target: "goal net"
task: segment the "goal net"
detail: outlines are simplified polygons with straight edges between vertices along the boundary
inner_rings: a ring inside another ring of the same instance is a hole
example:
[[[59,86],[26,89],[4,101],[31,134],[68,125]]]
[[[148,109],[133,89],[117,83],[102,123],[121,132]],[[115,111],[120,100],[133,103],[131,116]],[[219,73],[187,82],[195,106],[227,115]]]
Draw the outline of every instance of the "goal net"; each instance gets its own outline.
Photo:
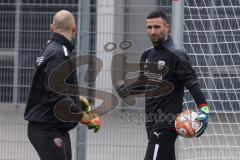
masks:
[[[210,121],[207,131],[201,138],[187,139],[179,138],[178,159],[185,160],[240,160],[240,154],[240,100],[240,45],[240,0],[185,0],[184,7],[184,47],[188,54],[198,75],[203,91],[207,98],[211,110]],[[186,91],[185,107],[191,109],[194,103],[189,93]]]

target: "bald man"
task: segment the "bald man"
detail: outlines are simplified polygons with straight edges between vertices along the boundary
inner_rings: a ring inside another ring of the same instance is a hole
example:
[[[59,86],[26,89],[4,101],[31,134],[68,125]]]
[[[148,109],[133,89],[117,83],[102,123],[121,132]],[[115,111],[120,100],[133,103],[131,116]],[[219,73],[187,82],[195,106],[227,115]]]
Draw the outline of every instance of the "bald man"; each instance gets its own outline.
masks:
[[[28,136],[31,143],[36,150],[41,160],[71,160],[72,155],[71,152],[71,144],[69,134],[68,132],[76,126],[79,123],[75,121],[67,121],[56,116],[55,112],[55,108],[58,103],[59,102],[64,99],[69,99],[72,101],[71,112],[74,112],[80,115],[80,122],[89,128],[97,131],[100,126],[100,121],[98,115],[89,113],[89,110],[82,104],[77,96],[68,96],[60,94],[51,88],[49,82],[49,78],[52,72],[56,70],[58,66],[64,63],[70,59],[70,54],[74,48],[73,41],[75,39],[76,27],[74,16],[69,11],[61,10],[55,14],[52,24],[50,25],[50,29],[53,34],[51,38],[47,43],[39,55],[36,61],[36,71],[34,75],[25,111],[24,116],[25,120],[29,121],[28,126]],[[63,79],[69,84],[77,84],[77,76],[75,71],[69,76]],[[55,84],[55,87],[59,83],[56,77],[50,82]],[[70,70],[70,65],[65,66],[66,71]]]
[[[58,33],[62,35],[66,38],[71,42],[75,39],[76,29],[75,19],[73,15],[69,12],[65,10],[63,10],[56,13],[53,19],[53,22],[50,26],[50,30],[53,32]]]

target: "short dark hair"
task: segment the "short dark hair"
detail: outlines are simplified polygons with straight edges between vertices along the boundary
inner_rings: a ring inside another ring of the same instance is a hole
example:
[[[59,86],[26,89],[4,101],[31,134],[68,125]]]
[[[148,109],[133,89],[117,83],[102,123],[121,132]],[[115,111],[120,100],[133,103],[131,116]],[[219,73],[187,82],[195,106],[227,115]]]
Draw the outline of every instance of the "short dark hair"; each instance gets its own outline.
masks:
[[[152,12],[147,15],[147,19],[157,18],[162,17],[160,18],[164,19],[168,24],[169,22],[167,15],[166,16],[165,12],[161,11],[163,10],[158,9]]]

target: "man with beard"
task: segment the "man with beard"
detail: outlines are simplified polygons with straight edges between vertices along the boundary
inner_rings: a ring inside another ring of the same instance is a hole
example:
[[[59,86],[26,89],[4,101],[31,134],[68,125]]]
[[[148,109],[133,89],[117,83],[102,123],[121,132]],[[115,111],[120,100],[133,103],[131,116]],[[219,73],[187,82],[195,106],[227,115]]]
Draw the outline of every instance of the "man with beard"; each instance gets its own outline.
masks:
[[[152,96],[149,92],[146,94],[145,107],[145,112],[148,118],[151,114],[152,118],[146,120],[146,128],[149,140],[145,156],[145,160],[175,160],[175,147],[174,147],[177,136],[174,125],[174,118],[167,118],[171,115],[176,115],[182,112],[183,106],[184,87],[186,87],[190,92],[195,101],[200,113],[199,119],[198,120],[202,122],[202,127],[195,133],[197,138],[202,135],[207,127],[208,123],[208,115],[209,111],[208,106],[199,84],[197,76],[191,65],[189,58],[185,51],[182,49],[177,48],[169,34],[170,30],[170,25],[166,15],[162,10],[157,10],[152,12],[148,15],[146,20],[147,32],[154,46],[145,51],[141,57],[140,73],[139,82],[134,83],[142,85],[144,80],[146,88],[151,80],[160,80],[166,87],[159,88],[160,95],[156,96]],[[120,97],[125,98],[131,94],[131,89],[134,84],[129,85],[128,86],[121,80],[115,87]],[[155,68],[147,67],[151,63],[157,64]],[[160,117],[162,118],[155,118]]]

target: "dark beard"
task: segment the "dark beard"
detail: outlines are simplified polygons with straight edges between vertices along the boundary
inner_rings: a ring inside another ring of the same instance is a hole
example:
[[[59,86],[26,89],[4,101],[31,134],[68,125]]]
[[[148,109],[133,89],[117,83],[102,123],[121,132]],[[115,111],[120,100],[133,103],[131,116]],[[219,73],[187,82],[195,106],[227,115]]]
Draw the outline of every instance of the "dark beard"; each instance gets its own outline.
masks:
[[[154,47],[160,46],[165,40],[165,38],[160,38],[156,41],[154,41],[151,39],[152,42]],[[167,37],[167,39],[168,39],[168,38]]]
[[[163,39],[159,39],[159,40],[155,42],[153,41],[152,40],[153,46],[156,46],[154,47],[161,45],[159,44],[163,44],[161,43],[165,40]]]

